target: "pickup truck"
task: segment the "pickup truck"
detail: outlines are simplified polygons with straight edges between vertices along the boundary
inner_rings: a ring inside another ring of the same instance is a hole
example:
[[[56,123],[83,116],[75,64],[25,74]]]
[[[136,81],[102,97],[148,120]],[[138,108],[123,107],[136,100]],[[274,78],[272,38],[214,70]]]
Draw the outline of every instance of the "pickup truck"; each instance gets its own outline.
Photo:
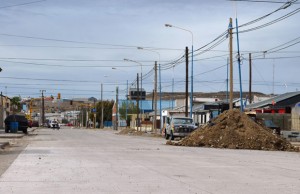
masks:
[[[165,138],[167,139],[174,140],[175,137],[184,137],[188,135],[190,133],[194,131],[197,127],[194,122],[192,118],[186,117],[172,117],[167,119],[167,124],[164,132],[165,134]]]

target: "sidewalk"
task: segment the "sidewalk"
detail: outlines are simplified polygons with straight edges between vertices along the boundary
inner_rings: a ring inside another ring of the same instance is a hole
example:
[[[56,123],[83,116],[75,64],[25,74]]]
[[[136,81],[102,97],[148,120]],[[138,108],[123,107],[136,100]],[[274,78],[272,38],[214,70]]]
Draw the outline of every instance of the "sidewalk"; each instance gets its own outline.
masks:
[[[5,133],[4,129],[0,129],[0,149],[2,149],[6,148],[4,147],[9,145],[9,141],[12,139],[21,138],[25,136],[25,134],[20,131],[17,132],[19,133]],[[30,133],[36,130],[37,128],[35,127],[33,128],[28,128],[28,133]]]

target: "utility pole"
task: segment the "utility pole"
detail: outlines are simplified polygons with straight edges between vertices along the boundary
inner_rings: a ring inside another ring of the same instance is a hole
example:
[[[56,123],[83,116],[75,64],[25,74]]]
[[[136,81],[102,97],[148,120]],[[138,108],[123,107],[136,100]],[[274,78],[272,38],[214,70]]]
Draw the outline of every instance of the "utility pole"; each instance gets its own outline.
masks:
[[[186,84],[185,99],[185,117],[188,117],[188,66],[189,62],[188,57],[188,48],[187,46],[185,50],[186,66]]]
[[[45,113],[44,98],[44,92],[46,92],[46,90],[40,90],[40,91],[42,94],[42,126],[44,126],[45,120]]]
[[[157,131],[156,132],[157,128],[156,124],[157,112],[157,61],[155,61],[155,68],[154,66],[155,70],[154,68],[155,72],[154,85],[154,117],[153,122],[154,122],[153,126],[155,134]]]
[[[96,99],[94,97],[94,102],[93,115],[93,120],[94,130],[96,127],[96,101],[95,103]]]
[[[232,18],[230,18],[229,27],[229,42],[230,40],[229,46],[230,52],[229,50],[230,54],[230,90],[229,99],[230,97],[229,109],[232,110],[233,108],[233,47],[232,38],[233,40],[232,34],[233,36],[232,29]]]
[[[116,128],[114,129],[118,130],[118,112],[119,114],[118,109],[118,102],[119,104],[118,99],[118,85],[116,88]]]
[[[89,123],[90,125],[89,118],[89,112],[87,107],[86,109],[86,128],[89,128]]]
[[[139,75],[137,72],[137,131],[139,131],[139,127],[140,123],[139,118],[139,99],[140,95],[139,86]]]
[[[252,60],[251,53],[249,53],[249,102],[251,105],[252,101]]]
[[[82,105],[81,108],[81,127],[84,127],[84,118],[83,120],[84,109]]]
[[[229,98],[229,94],[228,87],[229,89],[228,83],[229,85],[228,81],[229,82],[228,76],[229,70],[229,59],[227,56],[227,60],[226,64],[227,68],[227,72],[226,87],[226,100],[227,104],[229,101],[228,96]]]
[[[274,83],[275,79],[275,67],[274,58],[273,60],[273,79],[272,88],[272,92],[273,96],[275,96],[274,85],[275,81]]]
[[[240,54],[239,39],[238,23],[238,20],[236,16],[236,31],[237,45],[238,59],[238,63],[239,77],[240,93],[240,110],[242,113],[244,108],[243,105],[244,107],[243,100],[242,84],[241,69],[241,58]]]
[[[100,128],[103,129],[104,128],[103,123],[103,111],[104,113],[103,108],[104,110],[103,103],[103,85],[101,82],[101,123]]]
[[[128,113],[128,93],[129,95],[128,86],[128,81],[127,79],[127,84],[126,97],[126,113],[125,117],[126,123],[126,129],[127,127]]]

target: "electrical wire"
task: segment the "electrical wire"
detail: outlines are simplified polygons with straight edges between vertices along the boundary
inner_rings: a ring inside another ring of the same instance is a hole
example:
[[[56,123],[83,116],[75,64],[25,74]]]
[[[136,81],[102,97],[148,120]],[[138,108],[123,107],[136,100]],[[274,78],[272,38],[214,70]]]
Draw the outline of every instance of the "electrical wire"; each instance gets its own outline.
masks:
[[[113,67],[110,65],[65,65],[49,64],[35,63],[29,62],[13,61],[4,60],[0,60],[0,62],[11,63],[19,64],[23,64],[39,66],[46,66],[53,67],[76,68],[88,68],[86,67],[93,68],[102,68]],[[139,65],[114,65],[114,67],[136,67]],[[149,65],[144,65],[147,66]]]
[[[276,19],[261,25],[251,28],[244,30],[239,31],[239,33],[244,33],[249,32],[263,28],[271,25],[283,20],[288,18],[300,12],[300,8],[297,8],[297,9],[287,14]]]
[[[241,2],[245,2],[260,3],[279,3],[277,4],[287,3],[284,1],[272,1],[258,0],[228,0],[226,1],[231,1],[238,2],[236,1]],[[300,4],[298,3],[294,2],[296,3],[294,4]]]
[[[24,3],[11,5],[5,6],[0,7],[0,9],[9,8],[14,7],[27,5],[32,4],[43,2],[48,0],[38,0],[40,1],[35,1]]]

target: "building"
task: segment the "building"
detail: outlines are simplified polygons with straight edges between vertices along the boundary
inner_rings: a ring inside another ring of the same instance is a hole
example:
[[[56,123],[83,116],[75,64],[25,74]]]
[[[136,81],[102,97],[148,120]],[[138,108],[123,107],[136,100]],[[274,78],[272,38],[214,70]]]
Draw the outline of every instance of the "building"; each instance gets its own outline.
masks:
[[[11,102],[10,98],[6,97],[8,96],[3,96],[1,93],[0,111],[0,128],[4,128],[5,126],[4,121],[7,116],[11,114],[12,110],[11,109]]]
[[[257,116],[259,116],[273,120],[273,122],[281,127],[281,129],[285,130],[300,131],[300,114],[297,110],[299,105],[300,99],[300,92],[290,92],[280,95],[276,96],[266,100],[248,105],[246,106],[246,110],[251,111],[255,111]]]

